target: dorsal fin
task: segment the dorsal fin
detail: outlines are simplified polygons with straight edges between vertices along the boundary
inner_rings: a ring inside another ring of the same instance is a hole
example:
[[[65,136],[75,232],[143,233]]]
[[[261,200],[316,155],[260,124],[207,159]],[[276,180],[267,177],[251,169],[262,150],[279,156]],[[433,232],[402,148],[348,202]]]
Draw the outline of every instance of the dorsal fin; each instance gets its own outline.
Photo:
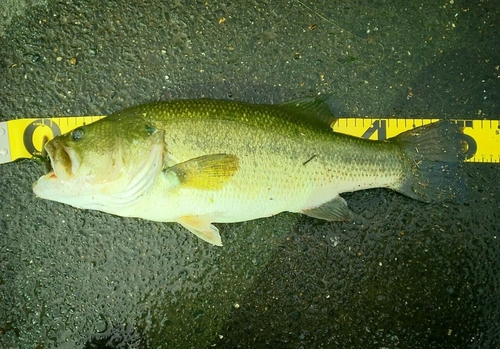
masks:
[[[305,97],[296,99],[275,105],[278,107],[296,114],[298,114],[305,119],[308,120],[322,128],[326,128],[330,131],[333,123],[337,120],[330,107],[331,99],[331,95],[322,95],[315,97]]]

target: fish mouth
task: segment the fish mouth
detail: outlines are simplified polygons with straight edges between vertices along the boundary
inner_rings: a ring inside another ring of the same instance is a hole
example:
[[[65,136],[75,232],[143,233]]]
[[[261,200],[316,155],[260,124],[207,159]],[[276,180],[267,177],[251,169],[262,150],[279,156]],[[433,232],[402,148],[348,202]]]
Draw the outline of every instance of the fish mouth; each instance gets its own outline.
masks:
[[[79,158],[71,148],[64,146],[58,139],[54,139],[45,144],[44,148],[50,160],[50,167],[49,171],[47,175],[50,178],[57,178],[61,180],[65,180],[73,177],[76,172],[80,166]]]

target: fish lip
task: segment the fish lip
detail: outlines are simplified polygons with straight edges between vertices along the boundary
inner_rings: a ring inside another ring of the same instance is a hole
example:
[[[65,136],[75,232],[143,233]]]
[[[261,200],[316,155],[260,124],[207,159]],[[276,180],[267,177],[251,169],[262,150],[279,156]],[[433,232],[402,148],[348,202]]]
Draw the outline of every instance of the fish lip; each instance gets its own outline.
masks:
[[[54,173],[55,175],[54,157],[55,151],[55,147],[53,143],[54,142],[49,141],[43,147],[46,154],[49,158],[50,168],[48,172],[48,174]]]
[[[54,139],[47,143],[44,147],[50,160],[50,164],[51,168],[47,175],[50,178],[68,179],[74,176],[80,165],[80,162],[76,154],[71,148],[64,145],[56,139]]]

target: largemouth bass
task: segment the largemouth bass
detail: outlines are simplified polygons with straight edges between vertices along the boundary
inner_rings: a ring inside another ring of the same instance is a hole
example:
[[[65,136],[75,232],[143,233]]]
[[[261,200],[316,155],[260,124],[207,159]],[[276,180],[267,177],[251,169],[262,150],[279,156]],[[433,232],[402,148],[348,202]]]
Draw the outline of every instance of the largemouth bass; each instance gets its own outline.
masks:
[[[456,164],[465,159],[466,144],[461,129],[453,123],[443,121],[414,129],[385,141],[373,141],[333,132],[330,125],[335,119],[328,106],[328,96],[305,98],[275,105],[256,105],[240,102],[208,99],[163,101],[145,104],[120,111],[98,121],[54,138],[45,145],[53,169],[34,183],[33,190],[38,197],[68,204],[78,208],[98,210],[121,216],[134,217],[163,222],[177,222],[202,239],[214,245],[222,245],[218,230],[212,223],[231,223],[271,216],[284,211],[296,212],[328,221],[353,219],[353,214],[340,193],[380,187],[393,189],[413,199],[430,202],[452,199],[456,195]]]

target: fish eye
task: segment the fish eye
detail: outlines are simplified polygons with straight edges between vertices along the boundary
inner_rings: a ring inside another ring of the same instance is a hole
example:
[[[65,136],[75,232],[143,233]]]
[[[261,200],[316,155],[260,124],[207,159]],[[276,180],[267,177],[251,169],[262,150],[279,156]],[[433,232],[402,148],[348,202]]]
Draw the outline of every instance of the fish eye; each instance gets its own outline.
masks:
[[[78,128],[72,131],[72,139],[75,141],[77,141],[83,138],[84,134],[84,130],[82,128]]]

